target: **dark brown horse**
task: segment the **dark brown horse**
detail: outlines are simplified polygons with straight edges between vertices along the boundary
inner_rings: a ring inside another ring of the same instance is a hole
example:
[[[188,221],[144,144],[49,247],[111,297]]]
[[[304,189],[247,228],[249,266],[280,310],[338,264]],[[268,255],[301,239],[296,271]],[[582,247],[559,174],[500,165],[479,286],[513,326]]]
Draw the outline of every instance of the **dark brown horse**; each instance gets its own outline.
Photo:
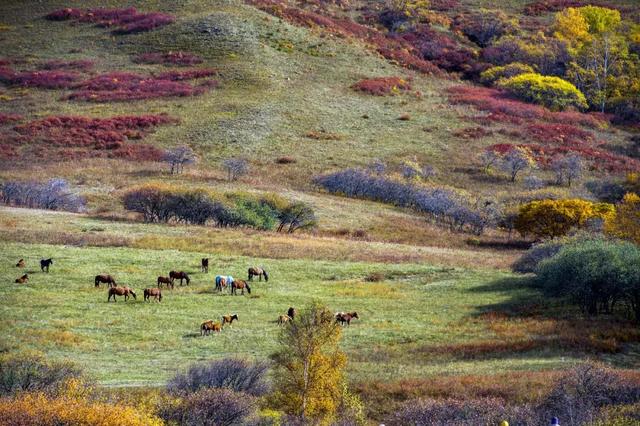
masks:
[[[49,268],[53,263],[52,257],[48,259],[44,259],[40,260],[41,271],[44,272],[46,271],[47,273],[49,272]]]
[[[116,287],[117,285],[115,280],[111,275],[105,274],[99,274],[101,275],[96,275],[94,281],[94,286],[99,288],[100,284],[100,283],[104,283],[108,284],[109,287]]]
[[[231,294],[235,295],[236,294],[238,289],[241,290],[241,295],[244,295],[244,290],[246,287],[248,294],[251,294],[251,290],[247,282],[242,280],[234,280],[231,284]]]
[[[190,281],[190,279],[186,273],[182,271],[171,271],[169,275],[169,276],[172,281],[176,279],[180,279],[180,284],[182,287],[183,283],[183,280],[186,280],[186,285],[189,285]]]
[[[202,258],[201,261],[201,271],[207,273],[208,273],[209,263],[209,258]]]
[[[269,279],[267,271],[262,268],[256,267],[250,267],[248,270],[248,281],[252,281],[254,276],[258,276],[259,277],[259,281],[261,281],[263,276],[264,276],[266,282]]]
[[[222,316],[222,326],[223,326],[228,323],[230,326],[234,320],[238,321],[238,315],[236,314],[232,314],[234,315],[228,314],[230,315],[226,315]]]
[[[19,278],[18,277],[15,281],[15,283],[23,284],[27,283],[29,278],[28,279],[28,274],[25,274]]]
[[[209,335],[212,331],[216,332],[220,332],[222,330],[222,326],[219,322],[215,322],[212,320],[207,320],[201,324],[201,335]]]
[[[162,298],[162,294],[160,289],[158,288],[145,288],[143,294],[144,292],[144,299],[145,301],[149,301],[152,296],[156,301],[161,302]]]
[[[295,308],[291,307],[290,307],[287,312],[287,316],[291,318],[291,320],[294,320],[295,316],[297,312]]]
[[[136,295],[135,293],[131,288],[127,287],[111,287],[108,291],[108,303],[113,296],[114,303],[115,301],[116,303],[116,296],[123,296],[125,297],[125,301],[127,301],[130,295],[135,299],[136,299]]]
[[[23,268],[25,267],[25,263],[24,259],[20,259],[16,265],[15,266],[19,268]]]
[[[342,325],[350,325],[351,320],[354,319],[359,319],[357,312],[346,313],[342,312],[338,312],[335,316],[336,316],[336,321],[340,323]]]
[[[157,279],[157,287],[160,288],[162,284],[165,284],[172,289],[174,288],[173,280],[171,278],[162,276],[159,276]]]

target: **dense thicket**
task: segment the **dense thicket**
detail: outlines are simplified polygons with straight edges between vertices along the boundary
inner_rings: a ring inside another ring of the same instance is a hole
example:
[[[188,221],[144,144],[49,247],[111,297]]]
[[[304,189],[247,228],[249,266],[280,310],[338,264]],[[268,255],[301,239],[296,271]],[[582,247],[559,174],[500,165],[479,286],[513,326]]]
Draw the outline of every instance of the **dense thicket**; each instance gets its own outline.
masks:
[[[38,182],[32,181],[28,182],[12,181],[7,181],[0,185],[1,197],[2,203],[14,206],[78,212],[84,211],[86,207],[86,200],[72,191],[68,183],[63,179],[52,179],[46,182]]]

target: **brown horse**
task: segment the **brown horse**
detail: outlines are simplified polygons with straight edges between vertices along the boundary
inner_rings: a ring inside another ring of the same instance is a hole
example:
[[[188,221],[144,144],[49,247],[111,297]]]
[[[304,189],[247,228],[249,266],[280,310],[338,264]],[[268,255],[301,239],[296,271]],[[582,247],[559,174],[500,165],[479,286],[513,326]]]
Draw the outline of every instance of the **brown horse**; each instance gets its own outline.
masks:
[[[289,322],[291,319],[292,318],[287,315],[280,315],[277,321],[278,325],[283,325]]]
[[[287,316],[291,318],[291,320],[294,320],[295,316],[297,312],[295,308],[291,307],[290,307],[287,312]]]
[[[338,312],[335,316],[336,317],[336,321],[340,323],[342,325],[350,325],[351,320],[354,319],[359,319],[357,312],[346,313],[342,312]]]
[[[172,289],[174,288],[173,280],[171,278],[162,276],[159,276],[157,279],[157,287],[160,288],[161,288],[161,284],[165,284]]]
[[[209,263],[209,258],[202,258],[201,261],[201,271],[207,273],[208,273]]]
[[[230,326],[234,320],[238,321],[238,315],[236,314],[232,314],[234,315],[228,314],[230,315],[226,315],[222,316],[222,326],[223,326],[228,323]]]
[[[259,282],[260,280],[261,282],[263,275],[265,279],[265,283],[269,279],[267,271],[262,268],[256,267],[250,267],[248,270],[248,281],[252,281],[254,276],[258,276],[259,278]]]
[[[23,268],[25,267],[25,263],[24,259],[20,259],[16,265],[15,266],[19,268]]]
[[[108,284],[109,287],[116,287],[117,285],[115,280],[111,275],[105,274],[101,274],[96,276],[95,275],[94,284],[95,287],[99,287],[100,283],[104,283]]]
[[[201,324],[201,335],[209,335],[212,331],[217,332],[221,332],[222,328],[222,326],[219,322],[215,322],[212,320],[207,320]]]
[[[40,261],[41,271],[44,272],[49,272],[49,268],[53,263],[52,257],[48,259],[41,259]]]
[[[149,301],[152,296],[156,301],[161,302],[162,298],[162,294],[160,289],[158,288],[145,288],[143,294],[144,292],[144,299],[145,301]]]
[[[172,281],[176,279],[180,279],[180,284],[182,287],[183,283],[183,280],[186,280],[186,285],[189,285],[190,281],[190,279],[186,273],[182,271],[171,271],[169,275],[169,276]]]
[[[129,295],[133,296],[134,299],[136,299],[136,295],[135,293],[131,288],[127,287],[111,287],[108,291],[108,303],[113,296],[114,303],[115,301],[116,303],[116,296],[123,296],[125,297],[125,301],[127,301],[129,297]]]
[[[248,294],[251,294],[251,290],[247,282],[242,280],[234,280],[231,284],[231,294],[234,294],[233,295],[237,294],[237,290],[240,289],[241,291],[241,295],[244,295],[244,290],[246,287]]]
[[[15,283],[23,284],[27,283],[29,278],[28,279],[28,274],[25,274],[19,278],[18,277],[15,281]]]

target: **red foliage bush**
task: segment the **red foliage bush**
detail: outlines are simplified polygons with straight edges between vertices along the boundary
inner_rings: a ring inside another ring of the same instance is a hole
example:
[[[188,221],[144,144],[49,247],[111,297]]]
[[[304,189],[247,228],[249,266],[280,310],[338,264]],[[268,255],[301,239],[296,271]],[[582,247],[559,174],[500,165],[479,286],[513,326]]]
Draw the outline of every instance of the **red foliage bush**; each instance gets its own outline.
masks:
[[[206,81],[196,86],[186,83],[158,77],[148,77],[133,73],[125,72],[112,72],[110,73],[102,74],[82,82],[75,86],[77,90],[68,95],[66,99],[100,102],[140,100],[168,97],[176,97],[193,96],[201,94],[218,85],[217,81],[212,80]],[[164,76],[176,78],[182,75],[177,72]],[[197,70],[208,74],[211,70]]]
[[[388,95],[395,91],[404,90],[402,91],[411,90],[411,86],[407,80],[399,77],[381,77],[379,78],[365,79],[356,83],[351,86],[352,89],[374,95],[381,96]]]
[[[113,34],[129,34],[149,31],[169,24],[174,22],[175,18],[171,15],[157,12],[145,13],[139,13],[134,7],[123,9],[83,9],[67,8],[54,11],[45,16],[46,19],[55,21],[76,20],[74,21],[95,23],[98,27],[114,27]]]
[[[434,30],[425,25],[421,25],[413,30],[402,34],[401,38],[418,52],[421,58],[434,64],[440,68],[452,72],[467,72],[471,70],[476,61],[473,51],[465,47],[459,46],[457,42],[445,34]]]
[[[186,66],[190,66],[199,64],[203,62],[202,58],[189,52],[176,51],[178,52],[158,53],[152,53],[142,54],[134,57],[134,62],[140,63],[169,65]]]
[[[579,7],[583,5],[583,0],[538,0],[533,2],[526,5],[524,9],[525,14],[537,16],[548,12],[555,12],[560,11],[568,7]]]
[[[4,113],[0,112],[0,125],[4,125],[5,124],[14,122],[19,121],[23,119],[23,116],[19,114]]]
[[[428,61],[422,59],[410,53],[406,49],[400,48],[380,47],[377,51],[383,57],[398,64],[403,67],[421,72],[427,74],[440,74],[440,70],[436,65]]]
[[[34,87],[50,89],[70,88],[80,77],[77,73],[69,71],[48,70],[38,71],[34,71],[16,72],[8,68],[0,68],[0,81],[11,86],[30,87]]]
[[[493,131],[480,127],[468,127],[470,128],[461,129],[452,133],[456,136],[465,139],[478,139],[489,136],[493,135]]]
[[[460,4],[459,0],[431,0],[429,3],[430,8],[437,11],[450,11],[456,8],[461,5]]]
[[[67,61],[63,60],[50,60],[40,65],[39,68],[45,70],[74,70],[81,71],[85,72],[91,70],[94,66],[94,61],[90,60],[71,60]]]
[[[527,135],[538,141],[548,143],[572,145],[583,145],[593,143],[596,137],[591,132],[583,130],[570,124],[565,124],[535,123],[526,126]]]
[[[206,68],[208,69],[193,69],[181,71],[175,70],[170,71],[159,74],[154,78],[162,80],[179,81],[196,79],[201,78],[217,75],[218,71],[214,69]]]

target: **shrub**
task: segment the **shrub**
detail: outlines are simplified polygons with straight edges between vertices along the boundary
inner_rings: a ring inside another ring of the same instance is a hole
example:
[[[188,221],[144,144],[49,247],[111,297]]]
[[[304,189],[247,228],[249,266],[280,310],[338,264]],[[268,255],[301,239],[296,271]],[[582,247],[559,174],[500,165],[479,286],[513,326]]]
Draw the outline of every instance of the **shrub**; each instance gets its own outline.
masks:
[[[156,12],[148,13],[139,13],[134,7],[123,9],[82,9],[67,8],[54,11],[44,17],[49,20],[58,21],[74,20],[81,22],[87,22],[94,23],[100,27],[110,27],[114,28],[112,32],[117,35],[139,33],[153,30],[172,23],[176,20],[173,16],[163,13]]]
[[[403,91],[411,90],[411,86],[407,80],[399,77],[379,77],[381,78],[366,79],[358,82],[351,86],[352,89],[374,95],[381,96],[392,94],[397,94]]]
[[[253,415],[256,409],[256,402],[253,397],[227,389],[214,389],[204,389],[183,398],[176,403],[166,405],[159,409],[159,416],[170,424],[176,424],[187,426],[214,425],[219,426],[229,426],[245,424],[245,420]]]
[[[134,58],[134,62],[140,63],[169,65],[186,66],[190,66],[199,64],[203,62],[202,58],[194,54],[181,51],[175,51],[177,52],[159,53],[151,53],[141,54],[135,57]]]
[[[565,235],[574,227],[583,228],[593,221],[598,220],[606,222],[612,219],[616,213],[613,205],[605,203],[593,203],[589,201],[578,199],[561,199],[559,200],[549,200],[533,201],[521,206],[515,225],[517,230],[523,235],[532,235],[536,237],[555,237]]]
[[[415,49],[419,53],[421,58],[435,65],[440,68],[450,72],[460,72],[467,73],[471,71],[476,61],[476,57],[474,53],[471,49],[461,46],[454,40],[445,34],[432,29],[425,25],[422,25],[413,30],[402,34],[402,39]]]
[[[582,176],[584,166],[581,157],[575,154],[569,154],[569,155],[558,157],[553,160],[551,164],[551,168],[556,176],[556,183],[559,185],[564,185],[571,186],[571,184]]]
[[[173,394],[180,395],[195,393],[201,390],[211,388],[220,388],[229,389],[236,392],[242,392],[256,396],[261,396],[268,392],[269,386],[266,380],[268,365],[262,362],[254,363],[239,359],[232,358],[207,362],[207,363],[193,365],[184,373],[177,374],[167,385],[168,391]]]
[[[534,69],[529,65],[516,62],[501,66],[494,66],[484,71],[480,75],[481,82],[487,85],[492,85],[499,80],[506,79],[525,73],[533,73]]]
[[[501,11],[495,11],[481,10],[473,13],[457,15],[454,19],[451,28],[454,30],[459,31],[472,41],[482,47],[485,47],[505,35],[513,33],[518,29],[517,21],[510,19]]]
[[[5,113],[0,112],[0,125],[2,125],[14,122],[21,121],[23,118],[23,116],[19,114]]]
[[[47,61],[40,65],[40,68],[44,70],[72,70],[86,72],[92,70],[95,64],[93,60],[51,60]]]
[[[171,169],[171,174],[178,173],[182,173],[184,165],[196,163],[197,157],[193,150],[189,146],[183,145],[166,151],[163,157],[163,161],[169,164]]]
[[[247,161],[243,159],[239,158],[228,158],[223,161],[222,165],[227,174],[228,181],[234,181],[243,176],[247,174],[249,170]]]
[[[535,73],[526,73],[501,81],[498,86],[507,90],[519,98],[525,101],[543,105],[553,110],[561,110],[573,107],[580,109],[586,109],[588,105],[585,97],[574,85],[569,82],[557,77],[545,76]]]
[[[534,175],[528,175],[524,180],[524,185],[526,189],[531,190],[537,190],[545,187],[545,181],[539,177]]]
[[[599,201],[610,203],[616,203],[622,200],[627,191],[626,187],[623,184],[606,180],[593,180],[585,183],[586,189]]]
[[[68,183],[63,179],[51,179],[45,183],[37,182],[30,182],[10,181],[4,182],[0,188],[1,192],[2,202],[7,205],[11,205],[23,207],[70,211],[75,212],[81,212],[86,210],[86,199],[73,193]]]
[[[50,89],[59,89],[70,88],[81,77],[77,73],[72,71],[56,70],[30,71],[20,72],[16,72],[6,69],[0,70],[0,81],[10,86],[31,87]]]
[[[279,233],[285,230],[289,233],[292,233],[299,229],[306,229],[315,226],[317,222],[315,214],[311,206],[303,202],[294,202],[280,211],[277,216],[279,223],[277,230]]]
[[[627,193],[616,207],[616,215],[614,219],[608,223],[607,230],[609,233],[618,237],[632,241],[637,244],[640,244],[640,197],[635,193]]]
[[[297,161],[294,157],[290,156],[284,156],[276,158],[276,162],[278,164],[293,164],[297,162]]]
[[[18,394],[24,392],[43,392],[49,394],[54,394],[68,380],[81,378],[83,374],[79,368],[68,362],[47,362],[42,357],[22,355],[18,357],[4,357],[0,358],[0,396],[4,397],[8,395]]]
[[[598,234],[594,234],[586,232],[579,232],[569,236],[556,237],[552,239],[537,243],[531,246],[512,266],[512,271],[520,273],[531,273],[535,272],[539,264],[544,260],[549,259],[556,255],[565,245],[577,242],[586,241],[599,238]]]
[[[530,15],[536,16],[541,15],[548,12],[555,12],[563,10],[569,7],[579,7],[584,5],[583,0],[537,0],[533,2],[526,5],[524,10],[525,14]]]
[[[498,165],[502,170],[508,174],[511,182],[515,181],[518,174],[523,171],[533,166],[535,163],[531,153],[526,147],[514,147],[504,154],[499,160]]]
[[[190,80],[213,76],[218,74],[217,70],[208,68],[202,68],[198,69],[180,70],[174,70],[158,74],[155,78],[159,80],[182,81],[186,80]]]

